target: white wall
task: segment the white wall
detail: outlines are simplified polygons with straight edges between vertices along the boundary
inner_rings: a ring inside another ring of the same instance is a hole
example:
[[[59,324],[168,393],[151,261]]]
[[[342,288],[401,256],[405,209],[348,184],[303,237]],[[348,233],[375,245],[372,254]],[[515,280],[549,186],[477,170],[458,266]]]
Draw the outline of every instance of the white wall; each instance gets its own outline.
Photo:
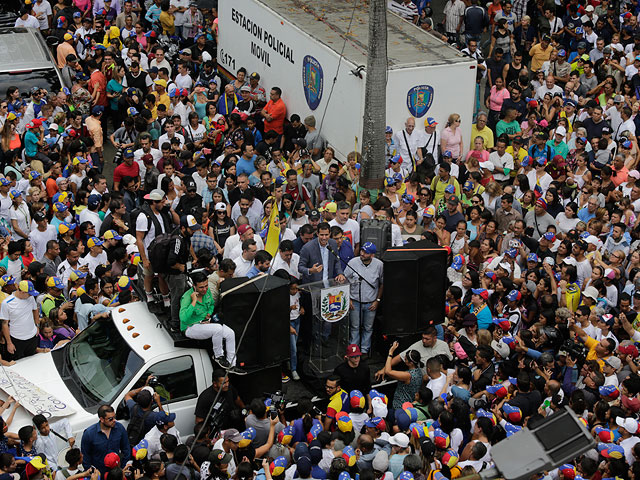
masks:
[[[403,128],[405,120],[411,115],[407,106],[407,93],[412,87],[420,85],[430,85],[434,88],[433,103],[424,116],[416,119],[416,129],[424,130],[424,120],[428,117],[434,117],[439,124],[438,131],[445,127],[448,117],[452,113],[459,113],[462,121],[461,126],[463,138],[463,145],[468,149],[474,102],[476,69],[469,68],[472,63],[459,63],[451,65],[393,70],[389,71],[389,81],[387,91],[387,115],[388,123],[395,132]]]
[[[218,63],[234,77],[238,68],[245,67],[249,73],[256,71],[262,76],[260,82],[267,92],[267,98],[271,87],[276,86],[281,87],[288,114],[298,113],[303,120],[309,114],[315,114],[318,128],[329,97],[338,62],[338,55],[291,24],[260,3],[249,0],[220,1],[219,10],[219,32]],[[356,67],[343,58],[338,76],[322,128],[322,133],[339,152],[339,156],[343,157],[354,148],[356,134],[361,140],[362,116],[363,81],[350,74],[350,70]],[[314,111],[310,109],[305,99],[303,87],[303,60],[306,55],[312,55],[320,64],[323,71],[323,90],[320,103]],[[289,47],[291,61],[265,43],[265,39],[275,37]],[[255,36],[237,23],[238,13],[250,19],[257,26],[250,28],[251,32],[263,31]],[[252,42],[269,52],[268,64],[251,53]],[[234,9],[236,20],[231,17]],[[235,65],[228,56],[235,60]]]

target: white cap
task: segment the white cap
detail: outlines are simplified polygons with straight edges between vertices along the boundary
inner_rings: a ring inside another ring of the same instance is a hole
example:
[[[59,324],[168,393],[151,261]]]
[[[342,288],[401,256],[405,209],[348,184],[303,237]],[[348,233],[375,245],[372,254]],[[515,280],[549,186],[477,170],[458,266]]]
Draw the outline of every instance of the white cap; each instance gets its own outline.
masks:
[[[49,129],[51,130],[55,130],[57,131],[59,127],[58,124],[54,123],[52,123],[49,125]]]
[[[389,444],[403,448],[407,448],[409,445],[409,438],[406,434],[402,433],[397,433],[389,438]]]
[[[566,257],[563,261],[564,264],[570,265],[577,266],[577,262],[575,258],[571,257]]]
[[[488,161],[484,161],[479,163],[480,168],[486,169],[490,171],[494,171],[495,166],[494,165],[492,162]]]
[[[500,262],[498,266],[501,268],[502,268],[507,271],[508,274],[511,274],[511,266],[506,262]]]
[[[561,125],[557,127],[555,131],[555,135],[560,135],[563,137],[565,136],[567,132],[564,126]]]
[[[384,418],[388,415],[388,408],[384,402],[381,397],[376,397],[371,400],[371,403],[374,416]]]
[[[634,170],[629,171],[628,174],[629,177],[632,177],[636,179],[640,179],[640,173],[639,171],[634,169]]]
[[[588,5],[587,7],[586,5],[585,11],[588,12],[592,12],[594,11],[594,7],[592,5]]]
[[[639,429],[640,425],[636,419],[630,418],[616,417],[616,424],[621,427],[628,431],[631,435],[637,434]]]
[[[227,209],[226,204],[223,202],[217,202],[215,206],[215,211],[226,211]]]
[[[593,235],[589,235],[585,240],[587,244],[591,244],[597,246],[599,243],[599,241],[597,237]]]
[[[503,359],[508,359],[508,358],[510,354],[510,350],[509,346],[505,344],[502,340],[500,341],[493,340],[491,343],[491,346],[495,352],[499,354]]]
[[[598,296],[598,291],[595,287],[591,286],[587,286],[582,293],[584,297],[588,297],[594,300],[597,300]]]
[[[136,238],[131,234],[128,234],[124,235],[122,240],[125,245],[135,245],[136,243]]]

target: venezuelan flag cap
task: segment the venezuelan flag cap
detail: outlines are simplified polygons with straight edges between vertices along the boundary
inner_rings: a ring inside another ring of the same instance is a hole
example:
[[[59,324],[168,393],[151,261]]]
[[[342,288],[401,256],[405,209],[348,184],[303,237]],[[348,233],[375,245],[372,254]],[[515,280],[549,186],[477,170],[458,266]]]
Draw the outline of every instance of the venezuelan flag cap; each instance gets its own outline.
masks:
[[[354,450],[351,446],[347,446],[343,449],[342,454],[342,456],[347,463],[348,466],[351,467],[355,465],[357,458],[356,460],[356,455]]]
[[[250,427],[241,433],[242,438],[239,443],[238,445],[241,449],[247,446],[254,440],[256,436],[256,432],[255,428],[251,427]]]
[[[622,447],[618,445],[611,443],[598,443],[598,450],[601,455],[606,458],[619,459],[624,458],[624,451]]]
[[[350,402],[351,408],[364,408],[365,406],[365,399],[362,393],[358,390],[354,390],[350,392]]]
[[[272,476],[278,476],[284,473],[288,465],[287,459],[283,456],[279,456],[271,462],[270,467],[269,465],[270,471]]]
[[[450,468],[454,467],[458,462],[459,459],[458,454],[454,449],[448,449],[443,455],[441,460],[443,464],[448,466]]]
[[[353,425],[350,417],[346,412],[342,411],[336,415],[336,419],[337,425],[339,430],[343,432],[348,432],[353,430]]]
[[[506,402],[502,408],[503,412],[507,415],[508,421],[515,423],[520,423],[522,420],[522,414],[521,410],[517,407],[512,406]]]

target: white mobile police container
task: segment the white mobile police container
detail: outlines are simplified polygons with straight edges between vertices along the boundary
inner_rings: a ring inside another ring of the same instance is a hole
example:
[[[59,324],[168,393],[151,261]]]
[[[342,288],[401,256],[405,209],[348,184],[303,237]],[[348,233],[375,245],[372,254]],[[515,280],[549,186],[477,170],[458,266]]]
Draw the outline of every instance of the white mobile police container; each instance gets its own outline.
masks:
[[[219,3],[219,21],[218,66],[228,76],[233,77],[241,67],[261,75],[260,83],[269,95],[270,87],[277,86],[282,89],[288,116],[296,112],[303,119],[310,114],[315,115],[318,129],[322,121],[322,133],[331,145],[336,148],[338,156],[343,158],[361,142],[365,101],[365,70],[358,73],[358,68],[367,65],[368,13],[366,4],[358,2],[350,31],[348,30],[354,3],[340,0],[313,1],[309,0],[233,0]],[[464,144],[468,146],[474,104],[476,69],[476,61],[465,56],[455,49],[414,25],[388,11],[388,73],[386,109],[387,125],[398,131],[410,115],[416,117],[416,128],[422,129],[425,118],[434,117],[439,123],[443,129],[451,112],[461,114]],[[344,54],[339,69],[340,53],[344,47]]]

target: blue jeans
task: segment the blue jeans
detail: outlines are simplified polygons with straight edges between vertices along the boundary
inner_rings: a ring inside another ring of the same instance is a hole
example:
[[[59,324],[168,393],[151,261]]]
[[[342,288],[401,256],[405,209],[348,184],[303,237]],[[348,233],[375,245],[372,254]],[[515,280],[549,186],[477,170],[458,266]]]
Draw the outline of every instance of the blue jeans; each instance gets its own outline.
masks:
[[[291,355],[290,362],[291,370],[294,371],[297,369],[297,343],[298,335],[300,324],[300,317],[290,321],[290,325],[296,330],[296,334],[290,334],[290,347]]]
[[[349,343],[359,345],[363,353],[368,353],[370,349],[373,327],[376,311],[370,311],[369,308],[373,302],[363,303],[354,300],[352,301],[354,309],[350,313],[350,326]],[[362,334],[360,332],[362,326]]]

